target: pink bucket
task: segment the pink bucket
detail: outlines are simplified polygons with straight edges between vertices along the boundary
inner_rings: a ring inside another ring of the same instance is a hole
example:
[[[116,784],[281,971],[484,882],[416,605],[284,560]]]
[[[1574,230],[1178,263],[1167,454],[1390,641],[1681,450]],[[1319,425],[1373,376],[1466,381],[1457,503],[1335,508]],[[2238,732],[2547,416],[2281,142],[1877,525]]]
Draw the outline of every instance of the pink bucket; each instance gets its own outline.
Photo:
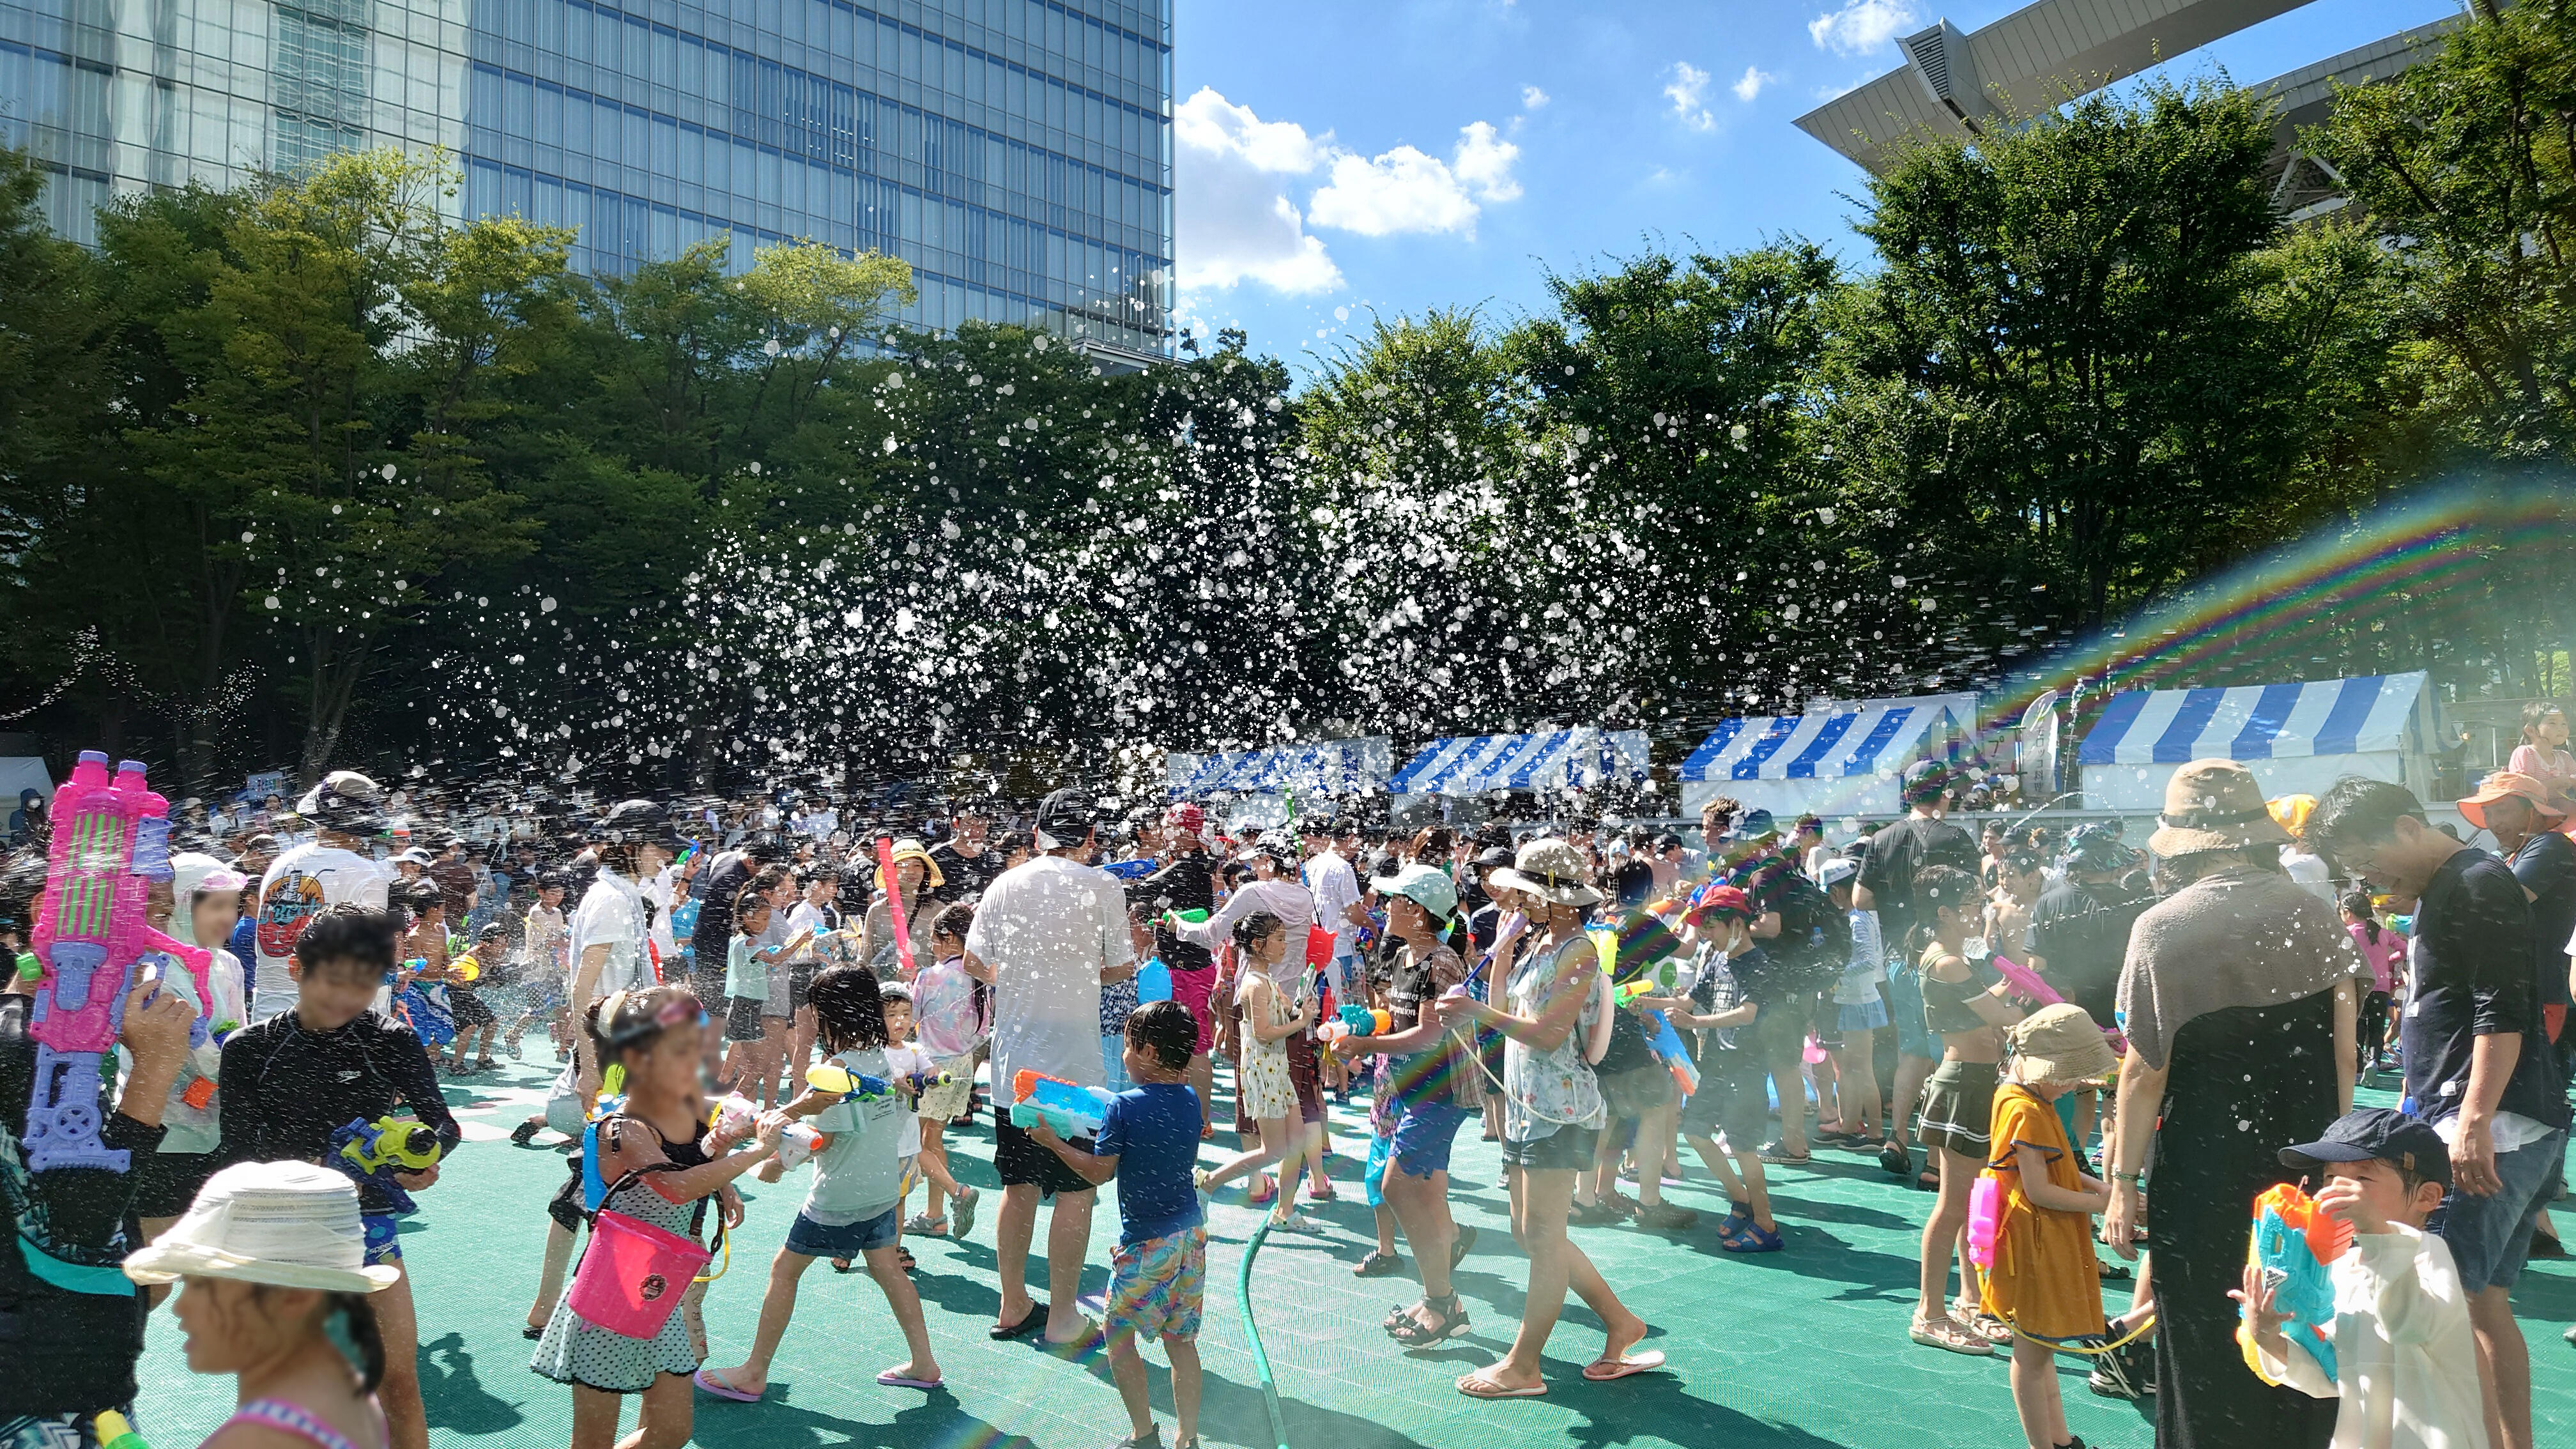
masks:
[[[625,1337],[648,1340],[657,1334],[700,1268],[710,1260],[711,1253],[695,1241],[624,1214],[602,1210],[594,1216],[590,1238],[568,1290],[571,1311],[587,1323]]]

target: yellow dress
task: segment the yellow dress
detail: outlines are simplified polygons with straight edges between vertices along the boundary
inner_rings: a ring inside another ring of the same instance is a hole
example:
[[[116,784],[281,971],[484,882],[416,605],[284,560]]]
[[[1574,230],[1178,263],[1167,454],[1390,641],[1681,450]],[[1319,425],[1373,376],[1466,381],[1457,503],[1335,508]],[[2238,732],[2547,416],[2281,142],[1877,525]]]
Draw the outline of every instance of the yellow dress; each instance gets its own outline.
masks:
[[[2090,1216],[2039,1208],[2024,1195],[2016,1145],[2033,1146],[2047,1159],[2049,1182],[2068,1191],[2082,1190],[2077,1162],[2055,1109],[2024,1086],[2006,1082],[1995,1093],[1987,1173],[2005,1183],[2005,1197],[1992,1268],[1985,1276],[1982,1303],[1985,1311],[2032,1338],[2063,1342],[2106,1332]]]

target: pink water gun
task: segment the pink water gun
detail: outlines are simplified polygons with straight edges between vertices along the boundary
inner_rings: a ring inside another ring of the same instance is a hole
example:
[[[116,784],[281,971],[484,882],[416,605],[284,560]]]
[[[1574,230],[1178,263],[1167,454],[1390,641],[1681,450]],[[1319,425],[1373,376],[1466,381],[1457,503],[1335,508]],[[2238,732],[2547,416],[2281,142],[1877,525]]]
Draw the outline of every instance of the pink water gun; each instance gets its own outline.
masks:
[[[2063,1004],[2063,998],[2048,985],[2036,972],[1997,953],[1992,959],[1997,969],[2012,986],[2015,994],[2031,1000],[2041,1006]],[[2124,1035],[2114,1027],[2102,1027],[2105,1037],[2115,1054],[2125,1056],[2128,1051]]]
[[[203,1043],[211,1000],[211,952],[182,943],[146,925],[146,903],[151,881],[170,881],[168,801],[146,787],[142,763],[123,761],[111,782],[104,753],[86,750],[55,799],[46,891],[31,934],[32,953],[41,965],[29,1032],[37,1041],[36,1075],[24,1138],[27,1168],[86,1167],[125,1171],[130,1154],[101,1145],[101,1061],[118,1040],[125,997],[140,970],[179,964],[192,976],[199,1018],[191,1026],[191,1044]]]

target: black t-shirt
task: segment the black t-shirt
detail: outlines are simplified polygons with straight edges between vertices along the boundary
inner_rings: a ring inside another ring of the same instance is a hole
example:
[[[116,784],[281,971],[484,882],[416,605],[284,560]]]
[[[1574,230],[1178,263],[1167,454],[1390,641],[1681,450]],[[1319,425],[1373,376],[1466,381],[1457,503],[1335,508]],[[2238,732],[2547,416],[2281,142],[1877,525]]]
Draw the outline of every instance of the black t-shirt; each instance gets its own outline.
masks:
[[[973,902],[1004,871],[1004,859],[988,839],[982,851],[971,854],[963,851],[954,837],[930,848],[930,854],[942,877],[942,883],[931,891],[932,898],[945,903]]]
[[[2476,1036],[2520,1033],[2524,1044],[2497,1108],[2552,1126],[2568,1124],[2567,1101],[2554,1079],[2549,1052],[2535,1050],[2542,1027],[2538,973],[2533,963],[2531,914],[2520,882],[2501,861],[2481,849],[2465,848],[2445,860],[2421,895],[2411,953],[2412,979],[2401,1028],[2406,1099],[2415,1116],[2437,1123],[2459,1113],[2466,1101]]]
[[[729,852],[719,856],[693,886],[693,895],[701,903],[691,937],[699,972],[720,971],[728,958],[729,941],[734,929],[734,899],[751,878],[757,864],[744,852]]]
[[[435,1132],[443,1150],[453,1150],[462,1136],[422,1045],[410,1028],[369,1010],[328,1033],[304,1030],[293,1008],[232,1035],[220,1050],[223,1113],[217,1156],[222,1163],[290,1160],[325,1161],[332,1134],[354,1119],[372,1122],[403,1105]],[[358,1184],[364,1213],[391,1212],[391,1201],[380,1182]]]
[[[2545,830],[2528,841],[2510,858],[2511,870],[2533,898],[2528,904],[2534,927],[2534,953],[2542,1004],[2566,1006],[2570,1001],[2568,944],[2576,932],[2576,848],[2563,834]]]
[[[1893,953],[1908,953],[1911,929],[1922,920],[1914,899],[1912,881],[1917,872],[1935,865],[1947,865],[1975,874],[1978,862],[1977,842],[1963,829],[1942,820],[1911,816],[1878,830],[1869,842],[1858,883],[1873,894],[1886,946]]]
[[[2063,997],[2094,1015],[2098,1023],[2109,1024],[2133,923],[2153,902],[2116,882],[2088,884],[2070,878],[2047,890],[2034,906],[2032,916],[2033,951],[2046,961],[2048,977]]]
[[[1615,1012],[1609,1041],[1602,1058],[1594,1067],[1598,1076],[1616,1075],[1655,1065],[1655,1058],[1641,1026],[1632,1013],[1622,1010]]]
[[[1194,852],[1179,856],[1147,878],[1128,887],[1129,898],[1154,910],[1156,955],[1172,970],[1199,971],[1214,969],[1210,949],[1181,939],[1163,921],[1161,912],[1211,911],[1214,907],[1214,875],[1205,856]]]

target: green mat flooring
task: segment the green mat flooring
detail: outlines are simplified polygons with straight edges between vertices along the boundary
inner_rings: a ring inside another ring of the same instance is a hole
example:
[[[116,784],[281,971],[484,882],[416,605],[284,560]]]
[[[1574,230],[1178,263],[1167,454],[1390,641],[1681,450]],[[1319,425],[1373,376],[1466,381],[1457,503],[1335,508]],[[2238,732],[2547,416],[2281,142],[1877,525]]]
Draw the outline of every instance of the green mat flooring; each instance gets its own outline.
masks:
[[[1391,1305],[1419,1291],[1412,1277],[1353,1278],[1374,1234],[1356,1182],[1363,1115],[1334,1111],[1338,1204],[1305,1206],[1331,1227],[1323,1238],[1272,1237],[1255,1264],[1256,1310],[1296,1449],[1518,1449],[1522,1447],[2020,1445],[2002,1358],[1971,1359],[1914,1346],[1904,1337],[1927,1198],[1856,1155],[1820,1152],[1815,1166],[1771,1171],[1788,1250],[1748,1259],[1719,1252],[1713,1230],[1725,1204],[1693,1159],[1672,1201],[1704,1211],[1699,1228],[1669,1235],[1622,1227],[1575,1230],[1616,1292],[1653,1326],[1671,1371],[1595,1386],[1578,1375],[1602,1344],[1599,1323],[1571,1298],[1549,1349],[1545,1399],[1487,1404],[1462,1398],[1452,1381],[1507,1348],[1527,1277],[1510,1237],[1496,1146],[1461,1132],[1453,1211],[1482,1235],[1457,1275],[1473,1331],[1435,1350],[1404,1353],[1377,1328]],[[871,1280],[812,1269],[761,1404],[697,1398],[695,1443],[768,1449],[847,1444],[895,1449],[981,1449],[989,1444],[1104,1447],[1127,1432],[1104,1356],[1071,1362],[983,1336],[996,1314],[992,1195],[970,1241],[908,1239],[946,1388],[928,1394],[876,1386],[874,1373],[904,1358],[902,1339]],[[542,1205],[567,1170],[558,1151],[508,1144],[508,1128],[536,1109],[551,1070],[527,1063],[449,1088],[468,1137],[402,1234],[423,1323],[420,1366],[435,1445],[557,1445],[569,1441],[570,1391],[531,1374],[521,1329],[536,1285],[546,1226]],[[1271,1449],[1272,1440],[1233,1285],[1253,1214],[1233,1191],[1213,1208],[1204,1333],[1206,1442]],[[753,1328],[769,1262],[805,1190],[802,1170],[773,1187],[742,1179],[749,1208],[728,1275],[714,1285],[705,1309],[717,1363],[739,1362]],[[2576,1444],[2576,1352],[2560,1336],[2576,1316],[2576,1265],[2536,1261],[2514,1295],[2533,1355],[2541,1444]],[[166,1311],[151,1326],[138,1421],[158,1449],[193,1445],[230,1412],[232,1381],[190,1376]],[[2153,1439],[2146,1407],[2093,1397],[2073,1359],[2060,1359],[2071,1427],[2101,1449],[2144,1449]],[[989,1127],[950,1134],[964,1180],[991,1188]],[[1101,1292],[1116,1231],[1111,1190],[1104,1190],[1083,1291]],[[1169,1443],[1169,1387],[1159,1350],[1147,1348],[1155,1403]]]

